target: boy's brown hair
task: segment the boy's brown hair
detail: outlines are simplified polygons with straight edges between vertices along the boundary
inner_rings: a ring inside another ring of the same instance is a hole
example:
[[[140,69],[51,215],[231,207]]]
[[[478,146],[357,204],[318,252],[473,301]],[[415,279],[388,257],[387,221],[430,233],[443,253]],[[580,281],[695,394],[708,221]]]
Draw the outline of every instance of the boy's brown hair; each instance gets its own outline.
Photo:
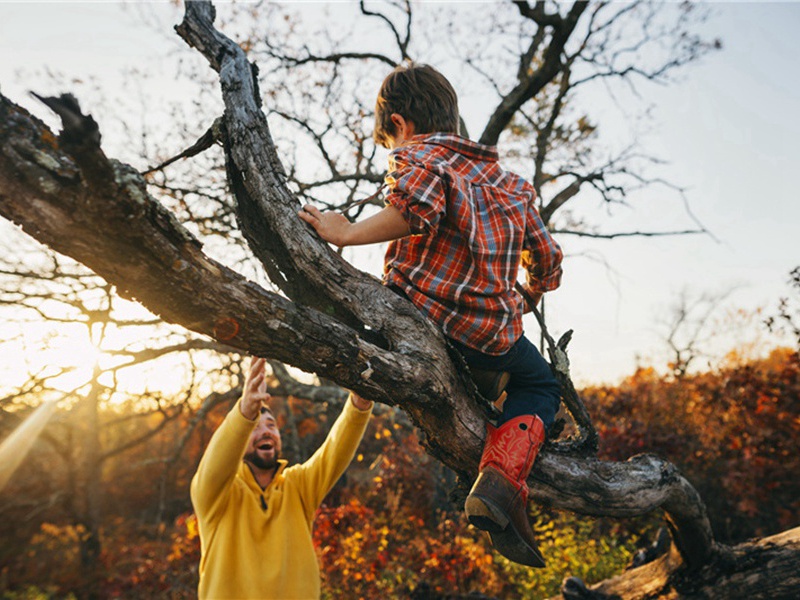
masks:
[[[388,147],[389,139],[395,136],[396,128],[390,117],[394,113],[401,115],[404,119],[413,123],[415,134],[438,132],[458,133],[459,129],[459,116],[457,94],[447,79],[435,69],[428,65],[409,62],[395,68],[383,81],[376,100],[374,139],[381,146]]]

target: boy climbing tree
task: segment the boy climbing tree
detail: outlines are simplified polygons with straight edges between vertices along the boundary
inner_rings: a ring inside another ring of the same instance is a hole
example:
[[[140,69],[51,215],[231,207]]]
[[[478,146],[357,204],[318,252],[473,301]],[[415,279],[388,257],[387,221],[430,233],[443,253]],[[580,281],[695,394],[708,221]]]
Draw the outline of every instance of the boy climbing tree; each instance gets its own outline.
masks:
[[[384,209],[363,221],[351,223],[345,216],[306,205],[299,214],[324,239],[340,247],[389,241],[384,263],[384,284],[408,299],[443,330],[452,345],[458,349],[471,369],[496,374],[491,401],[504,390],[507,394],[497,425],[487,424],[487,437],[476,481],[464,506],[470,523],[489,533],[496,550],[516,563],[544,567],[527,515],[528,488],[525,482],[560,404],[560,387],[540,353],[524,335],[522,324],[525,302],[514,288],[521,265],[527,274],[526,290],[537,301],[560,284],[562,253],[535,209],[536,192],[526,180],[499,167],[497,150],[460,137],[457,95],[448,80],[431,66],[410,63],[397,68],[383,81],[376,104],[375,141],[391,150],[386,181],[389,191]]]

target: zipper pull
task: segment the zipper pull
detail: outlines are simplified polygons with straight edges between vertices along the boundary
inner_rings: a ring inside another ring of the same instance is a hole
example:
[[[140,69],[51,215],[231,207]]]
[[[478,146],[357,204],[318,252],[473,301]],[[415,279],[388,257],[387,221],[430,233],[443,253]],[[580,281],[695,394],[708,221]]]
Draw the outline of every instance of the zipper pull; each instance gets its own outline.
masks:
[[[262,509],[265,511],[267,510],[267,504],[263,495],[260,496],[260,497]]]

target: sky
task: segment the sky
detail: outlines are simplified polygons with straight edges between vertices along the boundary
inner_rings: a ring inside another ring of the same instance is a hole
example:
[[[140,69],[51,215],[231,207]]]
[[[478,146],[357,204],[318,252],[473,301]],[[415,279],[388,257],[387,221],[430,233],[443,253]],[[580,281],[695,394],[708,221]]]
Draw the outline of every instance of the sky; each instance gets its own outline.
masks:
[[[663,359],[660,323],[680,292],[720,294],[733,288],[726,305],[747,310],[774,309],[780,296],[788,294],[788,273],[800,263],[800,212],[796,176],[800,169],[800,118],[800,79],[797,66],[800,55],[800,2],[722,2],[709,5],[714,14],[706,30],[723,41],[724,48],[688,69],[676,85],[647,88],[643,93],[653,105],[653,120],[646,144],[665,160],[670,180],[685,188],[692,213],[713,235],[688,237],[632,239],[590,243],[570,237],[559,239],[567,255],[562,287],[547,298],[547,315],[555,336],[570,328],[575,332],[570,348],[573,376],[578,384],[617,381],[640,364]],[[170,30],[175,12],[170,3],[151,3],[147,13],[162,15],[146,26],[137,17],[137,7],[113,2],[0,2],[0,91],[47,120],[47,111],[27,96],[27,91],[54,92],[44,75],[48,69],[82,81],[90,80],[107,92],[121,85],[121,70],[155,64],[168,54],[193,52]],[[658,193],[641,200],[642,208],[615,216],[615,227],[621,230],[688,222],[679,202],[662,203]],[[525,327],[533,339],[537,336],[535,324],[528,316]],[[167,75],[153,83],[167,90],[172,83]],[[732,337],[719,344],[735,342],[736,326],[728,323]],[[360,251],[378,257],[379,249]]]

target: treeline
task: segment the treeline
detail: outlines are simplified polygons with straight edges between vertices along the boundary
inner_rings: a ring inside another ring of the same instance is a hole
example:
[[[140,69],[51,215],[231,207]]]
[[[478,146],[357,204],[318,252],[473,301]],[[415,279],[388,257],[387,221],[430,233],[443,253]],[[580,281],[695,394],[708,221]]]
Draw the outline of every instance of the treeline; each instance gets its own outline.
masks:
[[[800,382],[797,353],[783,349],[774,351],[768,358],[736,367],[679,378],[662,378],[650,369],[641,369],[615,388],[591,388],[583,391],[583,396],[598,427],[601,438],[600,457],[611,460],[623,460],[637,453],[648,452],[659,454],[677,465],[700,492],[708,508],[715,534],[721,543],[734,544],[752,537],[763,537],[800,524],[800,451]]]
[[[589,583],[609,577],[629,565],[637,551],[653,542],[661,524],[659,515],[623,521],[592,520],[550,511],[536,511],[537,529],[549,566],[543,570],[530,570],[508,562],[494,553],[478,532],[468,527],[450,496],[456,484],[452,474],[426,455],[412,427],[401,413],[386,409],[374,417],[353,465],[326,500],[316,522],[315,537],[323,570],[323,587],[326,598],[428,598],[478,591],[494,598],[545,597],[556,594],[564,577],[576,574]],[[0,497],[0,586],[4,598],[60,597],[143,598],[192,598],[195,594],[200,545],[188,495],[189,482],[209,437],[231,405],[225,403],[210,413],[176,458],[171,452],[192,414],[172,422],[152,439],[106,461],[101,488],[89,496],[81,487],[81,476],[63,458],[72,442],[66,416],[52,424]],[[615,387],[593,387],[581,391],[601,436],[600,458],[620,461],[642,452],[656,453],[676,464],[704,496],[718,540],[728,544],[797,527],[800,510],[800,455],[800,363],[797,352],[776,349],[766,360],[675,378],[642,368]],[[286,453],[292,461],[303,460],[317,447],[339,410],[337,402],[315,403],[276,397]],[[87,525],[81,522],[81,502],[97,502],[102,516],[99,559],[87,564],[85,548]],[[123,439],[134,438],[145,423],[122,420],[124,408],[102,416],[124,424],[104,429]]]

